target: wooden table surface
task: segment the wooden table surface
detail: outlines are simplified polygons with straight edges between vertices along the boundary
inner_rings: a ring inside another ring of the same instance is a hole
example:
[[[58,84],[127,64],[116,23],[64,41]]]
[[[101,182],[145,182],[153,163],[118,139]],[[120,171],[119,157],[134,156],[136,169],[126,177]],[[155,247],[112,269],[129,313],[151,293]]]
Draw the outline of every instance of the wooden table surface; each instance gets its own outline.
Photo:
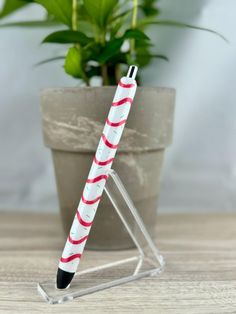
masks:
[[[36,289],[36,282],[53,278],[64,242],[58,216],[53,214],[12,214],[0,213],[0,313],[31,313],[106,313],[154,313],[163,314],[167,313],[182,314],[202,313],[213,314],[236,313],[236,215],[231,214],[159,215],[157,243],[167,262],[165,271],[159,277],[146,278],[83,297],[79,299],[59,305],[50,305],[44,302]],[[106,252],[86,251],[86,260],[90,266],[106,257]],[[124,251],[113,253],[119,256],[124,256]]]

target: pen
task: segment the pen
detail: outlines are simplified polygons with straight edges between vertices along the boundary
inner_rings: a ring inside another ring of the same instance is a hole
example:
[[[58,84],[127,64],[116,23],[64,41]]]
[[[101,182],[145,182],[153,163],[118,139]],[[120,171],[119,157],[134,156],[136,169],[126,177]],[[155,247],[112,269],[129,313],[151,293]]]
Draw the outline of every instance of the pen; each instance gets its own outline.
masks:
[[[114,98],[107,118],[105,124],[95,155],[77,210],[61,257],[59,263],[57,275],[56,285],[58,289],[64,289],[69,286],[78,267],[94,218],[100,200],[108,177],[108,172],[111,168],[119,143],[123,131],[125,126],[132,102],[135,95],[137,85],[135,79],[138,70],[137,66],[133,65],[129,67],[127,76],[121,78],[118,84]]]

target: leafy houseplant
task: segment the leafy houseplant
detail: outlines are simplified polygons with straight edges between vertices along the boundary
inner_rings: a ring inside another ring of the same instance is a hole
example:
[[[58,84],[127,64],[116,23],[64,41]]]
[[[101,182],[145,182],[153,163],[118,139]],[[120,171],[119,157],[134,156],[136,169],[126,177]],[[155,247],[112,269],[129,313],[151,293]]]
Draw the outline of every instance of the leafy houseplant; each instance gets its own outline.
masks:
[[[43,43],[71,44],[65,56],[56,56],[38,63],[42,64],[64,58],[64,68],[66,73],[81,80],[87,86],[91,85],[91,78],[100,77],[103,87],[91,87],[59,89],[47,89],[42,92],[42,109],[44,138],[46,145],[52,149],[61,211],[66,232],[68,232],[96,147],[114,92],[114,87],[104,85],[115,85],[126,69],[128,64],[137,64],[141,70],[150,64],[154,58],[169,59],[157,51],[155,46],[146,33],[147,27],[151,25],[162,26],[186,27],[198,29],[202,28],[179,22],[159,19],[158,0],[49,0],[6,0],[0,14],[0,18],[4,18],[15,11],[33,3],[43,6],[46,10],[45,20],[35,21],[2,23],[0,27],[41,27],[62,26],[62,29],[51,33],[43,39]],[[125,183],[151,234],[155,232],[156,210],[159,189],[160,171],[164,154],[165,147],[171,142],[174,101],[174,89],[151,87],[139,87],[131,114],[120,145],[118,155],[114,163],[114,167],[118,172]],[[132,246],[128,236],[110,207],[109,201],[104,196],[99,206],[103,208],[98,211],[88,244],[90,248],[120,249]],[[142,81],[142,71],[139,71],[138,82]],[[213,30],[204,29],[215,34]]]
[[[63,29],[52,33],[42,40],[43,43],[72,44],[65,56],[59,56],[40,62],[40,64],[65,58],[64,67],[66,73],[76,78],[80,79],[88,85],[90,85],[90,79],[95,76],[102,76],[102,85],[113,85],[117,83],[123,71],[122,65],[133,64],[137,64],[141,68],[145,67],[155,58],[160,58],[164,60],[169,60],[166,56],[158,53],[150,38],[146,35],[145,31],[149,25],[183,27],[206,30],[213,33],[217,33],[209,29],[198,27],[175,21],[158,19],[160,11],[157,7],[159,0],[68,0],[5,0],[3,8],[0,14],[0,18],[4,18],[16,10],[31,4],[36,3],[44,7],[47,13],[44,20],[36,21],[6,23],[1,25],[3,27],[17,26],[18,27],[46,27],[60,25]]]

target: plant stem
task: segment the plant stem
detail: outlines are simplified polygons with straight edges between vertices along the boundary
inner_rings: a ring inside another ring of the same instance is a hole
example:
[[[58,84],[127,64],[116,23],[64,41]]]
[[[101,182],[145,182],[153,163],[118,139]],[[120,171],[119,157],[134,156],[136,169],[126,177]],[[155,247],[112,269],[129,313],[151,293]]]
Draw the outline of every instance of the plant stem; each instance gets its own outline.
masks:
[[[78,29],[78,0],[72,0],[72,29],[73,31],[77,31]],[[87,86],[89,86],[89,80],[85,72],[82,78]],[[81,48],[79,44],[78,43],[74,45],[80,52],[81,54]]]
[[[77,0],[72,0],[72,30],[77,31],[78,29],[77,20],[78,8],[78,4]]]
[[[101,67],[101,72],[103,81],[103,85],[109,85],[109,80],[108,76],[107,65],[105,64],[104,63]]]
[[[103,86],[105,85],[109,85],[109,81],[108,70],[107,64],[102,64],[101,67],[101,71],[103,83],[102,82]],[[102,46],[105,46],[106,40],[106,29],[105,27],[102,31],[101,29],[100,39],[101,40],[99,40]]]
[[[117,85],[119,81],[120,80],[121,74],[120,66],[121,65],[117,64],[115,66],[115,78]]]
[[[135,28],[137,24],[137,20],[138,6],[138,0],[133,0],[133,9],[132,18],[132,22],[131,27],[134,28]]]
[[[132,15],[131,28],[136,28],[137,24],[138,8],[138,0],[134,0],[132,1],[133,3],[133,10]],[[135,53],[135,41],[136,40],[132,39],[130,41],[130,48],[131,58]]]
[[[78,29],[78,25],[77,21],[78,17],[78,0],[72,0],[72,29],[73,31],[77,31]],[[75,46],[78,50],[80,47],[80,46],[77,42],[77,44],[75,44]]]

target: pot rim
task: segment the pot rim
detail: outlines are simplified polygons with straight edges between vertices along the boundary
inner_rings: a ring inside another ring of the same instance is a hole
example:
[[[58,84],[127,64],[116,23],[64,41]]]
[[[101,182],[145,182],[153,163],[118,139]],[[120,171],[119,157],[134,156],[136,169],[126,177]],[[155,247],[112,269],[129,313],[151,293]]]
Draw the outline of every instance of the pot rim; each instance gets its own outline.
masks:
[[[117,87],[114,85],[112,86],[87,86],[67,87],[48,87],[42,88],[40,89],[40,93],[46,93],[61,92],[66,93],[71,92],[75,92],[82,89],[91,90],[96,90],[113,89]],[[139,90],[143,90],[147,91],[150,90],[155,90],[161,92],[167,92],[175,94],[176,93],[176,89],[172,87],[152,86],[137,86],[138,91]]]
[[[116,86],[99,86],[97,87],[72,87],[46,88],[41,91],[41,106],[43,130],[44,142],[46,146],[52,149],[73,152],[94,152],[94,137],[92,136],[90,142],[85,144],[77,139],[81,138],[79,135],[88,136],[81,125],[81,131],[78,126],[78,121],[73,117],[78,116],[84,119],[91,119],[100,126],[104,125],[104,116],[101,122],[95,115],[87,114],[86,110],[81,114],[77,113],[79,109],[77,96],[83,98],[83,105],[90,98],[98,97],[97,93],[105,94],[107,93],[111,96],[114,92]],[[163,97],[160,99],[167,99],[163,107],[161,101],[156,108],[159,108],[155,116],[163,115],[158,124],[158,131],[155,123],[149,123],[150,127],[140,128],[141,118],[136,123],[136,119],[129,120],[125,129],[126,136],[133,145],[124,145],[119,147],[119,152],[134,153],[138,153],[163,149],[171,143],[172,139],[173,121],[175,89],[166,87],[156,87],[147,86],[139,87],[137,91],[140,97],[143,107],[150,97]],[[138,111],[139,117],[142,117],[142,110]],[[152,108],[156,101],[150,101]],[[69,101],[70,106],[65,106],[65,102]],[[92,131],[95,125],[92,122],[91,129]],[[95,111],[99,108],[96,102]],[[109,110],[109,104],[106,109]],[[98,136],[97,142],[100,140]],[[88,106],[81,106],[86,108]]]

